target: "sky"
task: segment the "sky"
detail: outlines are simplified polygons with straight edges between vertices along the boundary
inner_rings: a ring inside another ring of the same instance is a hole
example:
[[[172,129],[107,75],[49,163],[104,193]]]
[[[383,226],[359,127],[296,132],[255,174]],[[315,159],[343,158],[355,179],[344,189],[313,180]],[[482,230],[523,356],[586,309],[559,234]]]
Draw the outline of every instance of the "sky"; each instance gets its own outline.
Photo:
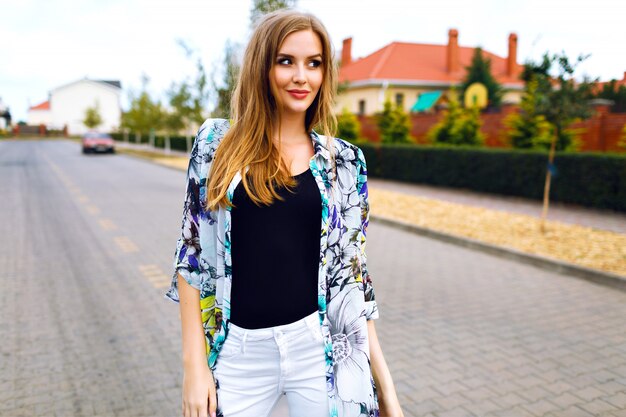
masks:
[[[83,78],[120,80],[123,88],[122,107],[127,108],[129,93],[140,90],[143,73],[149,77],[148,91],[162,99],[172,82],[178,82],[194,75],[196,59],[201,59],[208,73],[218,80],[226,41],[245,44],[250,34],[249,24],[250,0],[0,0],[0,98],[10,109],[15,121],[26,119],[28,107],[47,100],[49,90]],[[537,60],[546,52],[554,53],[563,51],[573,59],[582,53],[592,55],[578,67],[577,77],[585,75],[603,80],[622,79],[626,70],[626,23],[626,0],[472,0],[384,0],[298,0],[297,8],[317,15],[329,31],[336,53],[340,57],[342,40],[352,36],[352,58],[364,57],[394,41],[437,44],[447,44],[449,28],[458,29],[460,46],[481,47],[503,57],[507,56],[509,32],[518,34],[518,62]],[[180,45],[181,40],[194,51],[190,57]]]

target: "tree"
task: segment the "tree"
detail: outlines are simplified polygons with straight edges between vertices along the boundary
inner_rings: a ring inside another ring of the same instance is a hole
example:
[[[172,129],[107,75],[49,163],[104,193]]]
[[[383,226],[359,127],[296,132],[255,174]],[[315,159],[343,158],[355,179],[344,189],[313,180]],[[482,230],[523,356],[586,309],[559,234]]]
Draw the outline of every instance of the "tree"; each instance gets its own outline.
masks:
[[[522,96],[520,113],[513,113],[505,119],[505,125],[510,129],[508,135],[512,147],[522,149],[534,149],[542,147],[549,146],[553,131],[552,127],[545,117],[537,112],[539,95],[537,93],[537,89],[538,85],[537,80],[534,79],[526,83],[524,96]]]
[[[545,53],[540,63],[529,62],[525,64],[522,77],[527,83],[533,80],[537,81],[537,113],[543,115],[554,127],[550,145],[544,190],[541,230],[545,233],[545,220],[548,212],[551,177],[554,170],[554,156],[557,149],[564,150],[572,147],[572,134],[567,132],[567,127],[576,120],[590,117],[592,112],[589,100],[592,96],[592,83],[586,76],[582,82],[576,82],[573,75],[577,66],[589,56],[581,55],[572,63],[564,53],[552,55]],[[550,73],[555,62],[557,75],[553,78]]]
[[[205,120],[207,116],[208,104],[210,98],[208,78],[203,64],[200,58],[198,57],[196,67],[196,75],[194,89],[195,93],[192,97],[192,110],[190,116],[191,120],[195,122],[197,125],[201,125]]]
[[[501,104],[502,96],[502,87],[493,76],[491,72],[491,60],[485,57],[481,48],[474,48],[474,52],[471,63],[466,69],[466,76],[461,86],[461,96],[463,97],[468,87],[472,84],[476,82],[482,83],[487,88],[488,94],[488,107],[499,108]]]
[[[88,107],[85,112],[85,118],[83,119],[83,123],[88,129],[93,129],[101,125],[103,121],[100,112],[99,108],[99,104],[97,101],[93,107]]]
[[[163,126],[169,133],[176,134],[187,127],[189,127],[194,109],[193,108],[191,89],[186,80],[179,83],[173,83],[167,93],[169,100],[170,111],[166,115],[163,120]]]
[[[360,136],[360,125],[359,121],[355,115],[346,108],[344,108],[341,113],[337,115],[338,129],[338,137],[352,142],[358,140]]]
[[[297,0],[253,0],[251,11],[250,22],[251,26],[254,26],[259,19],[264,15],[277,10],[283,9],[287,9],[292,8],[296,6]]]
[[[152,129],[159,130],[163,125],[163,118],[164,112],[160,102],[151,97],[147,90],[147,85],[149,81],[148,77],[144,75],[142,81],[142,90],[138,95],[134,95],[131,91],[130,96],[131,104],[130,109],[126,112],[122,114],[122,127],[127,128],[131,131],[142,134],[146,134]]]
[[[449,105],[448,109],[444,111],[442,119],[434,126],[430,130],[427,135],[430,141],[435,144],[446,145],[482,145],[484,142],[484,136],[480,131],[481,122],[479,109],[475,107],[465,109],[461,107],[455,92],[453,89],[448,95],[449,99]]]
[[[166,123],[171,129],[180,130],[184,128],[190,129],[194,129],[200,126],[205,120],[208,115],[208,102],[210,97],[208,80],[204,66],[199,55],[196,59],[196,71],[194,80],[190,81],[186,78],[178,83],[174,82],[171,85],[167,93],[170,107],[180,118],[183,126],[176,128],[177,122],[171,121]],[[192,59],[198,54],[197,50],[192,47],[183,39],[177,39],[177,42],[183,51],[187,59]]]
[[[407,114],[400,105],[393,106],[389,100],[386,100],[384,104],[383,111],[376,115],[377,123],[381,136],[381,141],[384,143],[411,143],[412,141],[410,134],[411,124]]]
[[[217,104],[211,115],[212,117],[221,118],[230,118],[230,108],[232,95],[236,85],[239,73],[240,67],[237,55],[238,49],[238,45],[228,40],[225,46],[225,55],[223,63],[224,69],[224,76],[221,87],[219,86],[213,81],[214,88],[217,93]]]
[[[521,78],[527,83],[534,79],[537,84],[536,113],[544,116],[547,121],[554,127],[555,150],[565,150],[572,149],[574,136],[568,128],[575,120],[589,118],[593,112],[589,101],[592,97],[592,81],[586,78],[582,82],[578,82],[574,79],[573,74],[577,66],[588,57],[580,55],[575,62],[570,62],[568,57],[563,54],[552,55],[545,53],[540,63],[526,62]],[[556,76],[550,75],[556,63]]]

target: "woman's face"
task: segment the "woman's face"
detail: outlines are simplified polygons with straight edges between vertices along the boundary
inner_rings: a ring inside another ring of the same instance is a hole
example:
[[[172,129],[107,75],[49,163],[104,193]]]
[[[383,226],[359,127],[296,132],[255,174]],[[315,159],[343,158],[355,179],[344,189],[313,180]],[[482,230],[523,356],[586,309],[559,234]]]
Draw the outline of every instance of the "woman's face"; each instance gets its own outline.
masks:
[[[312,30],[303,30],[292,33],[286,37],[279,49],[276,59],[270,71],[270,77],[275,89],[276,99],[282,103],[284,113],[292,115],[305,112],[313,102],[319,91],[323,78],[322,55],[322,46],[319,37]]]

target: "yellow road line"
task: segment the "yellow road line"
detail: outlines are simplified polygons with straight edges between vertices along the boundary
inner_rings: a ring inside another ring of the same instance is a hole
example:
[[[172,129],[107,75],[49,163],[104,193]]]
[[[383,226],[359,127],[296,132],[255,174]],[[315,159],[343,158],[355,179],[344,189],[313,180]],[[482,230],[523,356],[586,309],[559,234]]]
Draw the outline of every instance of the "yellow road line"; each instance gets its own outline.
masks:
[[[89,213],[94,215],[99,214],[100,210],[97,206],[93,205],[90,205],[86,207],[86,208]]]
[[[139,265],[139,269],[143,276],[156,288],[166,288],[170,286],[171,280],[158,266],[153,264],[147,265]]]
[[[98,222],[101,228],[105,230],[117,230],[118,228],[117,226],[112,220],[108,219],[100,219]]]
[[[115,244],[116,243],[121,250],[126,253],[138,252],[139,250],[138,246],[129,238],[125,236],[114,237]]]

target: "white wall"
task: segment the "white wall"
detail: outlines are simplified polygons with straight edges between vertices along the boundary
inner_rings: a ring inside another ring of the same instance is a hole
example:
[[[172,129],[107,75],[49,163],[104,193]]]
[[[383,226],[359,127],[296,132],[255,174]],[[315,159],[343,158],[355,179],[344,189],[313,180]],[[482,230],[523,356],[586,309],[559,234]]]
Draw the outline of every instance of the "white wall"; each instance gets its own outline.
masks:
[[[82,80],[58,88],[52,91],[50,99],[51,117],[49,127],[56,129],[62,129],[64,125],[68,125],[68,134],[73,135],[81,135],[89,129],[83,125],[86,109],[95,106],[98,102],[99,110],[103,123],[96,129],[103,132],[110,132],[118,129],[121,120],[120,89],[104,83],[88,80]]]
[[[35,126],[42,124],[47,126],[52,122],[51,114],[50,110],[35,110],[29,109],[27,119],[27,124]]]

